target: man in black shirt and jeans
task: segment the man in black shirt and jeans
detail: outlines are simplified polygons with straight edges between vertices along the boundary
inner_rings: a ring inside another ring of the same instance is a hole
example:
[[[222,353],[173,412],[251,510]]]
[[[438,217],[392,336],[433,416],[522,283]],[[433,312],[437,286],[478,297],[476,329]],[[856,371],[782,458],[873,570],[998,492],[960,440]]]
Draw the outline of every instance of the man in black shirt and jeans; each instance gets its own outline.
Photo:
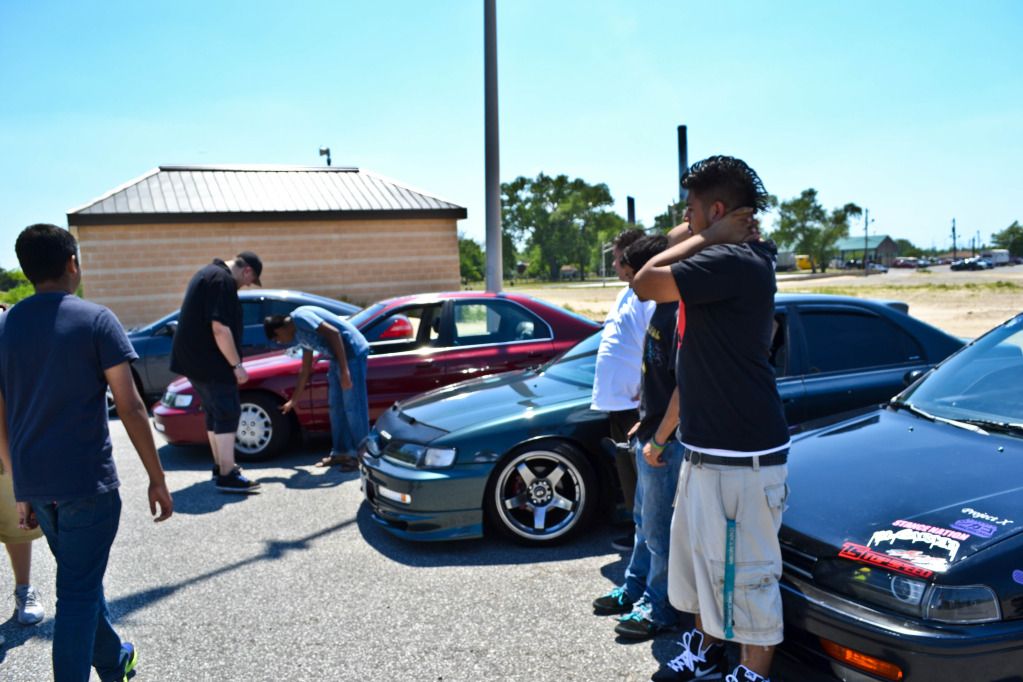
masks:
[[[172,345],[171,370],[188,378],[203,404],[209,441],[214,460],[213,476],[217,489],[227,492],[250,493],[259,490],[260,484],[245,477],[235,462],[234,453],[235,437],[240,418],[240,399],[238,387],[249,379],[242,365],[240,349],[243,329],[241,304],[237,292],[243,286],[260,283],[262,261],[253,252],[241,252],[229,263],[217,258],[193,276],[187,287]]]
[[[672,237],[688,237],[651,260],[636,276],[633,287],[640,298],[664,302],[681,299],[686,321],[676,364],[680,406],[679,439],[685,451],[672,523],[668,586],[672,606],[696,616],[696,628],[681,637],[683,651],[654,676],[655,680],[720,679],[724,672],[722,639],[741,643],[741,663],[724,678],[728,682],[767,682],[775,646],[783,640],[780,587],[781,557],[777,536],[786,497],[788,431],[773,372],[768,360],[774,310],[774,245],[761,240],[753,213],[766,207],[768,196],[757,174],[741,160],[717,155],[693,165],[681,182],[689,190],[686,223],[674,229]]]

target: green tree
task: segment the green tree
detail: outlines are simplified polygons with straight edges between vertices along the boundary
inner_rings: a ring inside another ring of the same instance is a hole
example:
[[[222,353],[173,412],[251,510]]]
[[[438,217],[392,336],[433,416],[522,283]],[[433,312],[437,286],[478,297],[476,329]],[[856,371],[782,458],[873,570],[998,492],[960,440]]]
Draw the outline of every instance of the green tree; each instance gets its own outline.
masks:
[[[655,216],[654,221],[653,228],[656,233],[665,233],[669,231],[678,224],[682,222],[686,207],[686,201],[679,200],[670,204],[663,213]]]
[[[810,188],[803,191],[800,196],[780,203],[778,226],[769,236],[781,246],[810,256],[812,272],[826,272],[828,263],[834,252],[835,243],[840,239],[849,235],[849,217],[862,215],[862,209],[852,202],[828,212],[819,204],[816,189]]]
[[[1012,224],[1004,229],[992,235],[992,243],[998,248],[1008,249],[1013,257],[1023,256],[1023,226],[1019,222],[1014,220]]]
[[[925,251],[914,245],[910,240],[900,238],[895,240],[898,255],[902,257],[921,257]]]
[[[485,255],[479,243],[459,233],[458,240],[460,263],[460,278],[465,282],[479,281],[485,278],[486,266]]]
[[[11,305],[35,293],[34,288],[25,276],[21,270],[5,270],[0,267],[0,302]]]
[[[530,270],[543,272],[550,280],[559,279],[561,265],[574,264],[584,276],[589,267],[598,237],[598,230],[607,229],[614,219],[609,217],[610,211],[606,210],[614,201],[606,184],[591,185],[579,178],[571,180],[565,175],[552,177],[541,173],[534,180],[521,176],[510,182],[502,184],[502,225],[513,238],[524,244],[531,261]]]

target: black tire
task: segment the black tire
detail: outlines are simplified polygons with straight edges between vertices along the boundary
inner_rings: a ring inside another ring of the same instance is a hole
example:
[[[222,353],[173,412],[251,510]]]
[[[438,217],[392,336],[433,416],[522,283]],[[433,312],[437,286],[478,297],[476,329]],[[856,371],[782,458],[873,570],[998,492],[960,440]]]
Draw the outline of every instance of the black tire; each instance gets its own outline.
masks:
[[[241,417],[236,437],[235,452],[237,460],[251,462],[268,460],[283,450],[289,440],[292,426],[290,419],[280,412],[280,402],[273,396],[261,393],[242,393],[241,398]]]
[[[493,471],[485,493],[484,508],[490,525],[507,537],[519,543],[534,546],[549,546],[565,541],[586,527],[593,516],[598,500],[596,476],[588,459],[574,447],[564,443],[543,443],[521,449],[506,456]]]

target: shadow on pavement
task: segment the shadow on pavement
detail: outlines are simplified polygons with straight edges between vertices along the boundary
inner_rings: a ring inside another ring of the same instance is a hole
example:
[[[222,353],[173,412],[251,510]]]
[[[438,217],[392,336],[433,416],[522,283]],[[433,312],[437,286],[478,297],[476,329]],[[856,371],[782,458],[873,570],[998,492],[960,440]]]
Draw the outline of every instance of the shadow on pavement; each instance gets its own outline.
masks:
[[[569,560],[614,553],[609,543],[617,530],[598,518],[587,530],[564,544],[547,547],[532,547],[520,545],[498,536],[480,539],[434,542],[419,542],[403,540],[394,536],[373,520],[370,506],[364,502],[360,505],[356,518],[359,530],[366,543],[388,558],[408,566],[423,567],[530,564]]]
[[[249,557],[172,584],[163,585],[108,601],[108,606],[112,616],[115,621],[173,595],[182,590],[260,562],[277,560],[292,552],[300,552],[310,549],[315,541],[341,530],[355,523],[355,519],[349,518],[310,534],[290,540],[270,540],[265,542],[263,551]]]

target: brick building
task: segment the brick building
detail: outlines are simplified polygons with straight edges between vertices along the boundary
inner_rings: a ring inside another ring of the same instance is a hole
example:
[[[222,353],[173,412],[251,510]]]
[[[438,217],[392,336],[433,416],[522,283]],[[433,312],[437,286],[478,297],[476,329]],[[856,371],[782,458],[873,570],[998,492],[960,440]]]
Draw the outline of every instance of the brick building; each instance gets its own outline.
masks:
[[[363,304],[398,294],[457,289],[460,284],[456,221],[465,218],[467,209],[363,169],[337,167],[235,166],[161,166],[68,213],[68,226],[79,242],[83,266],[84,297],[110,307],[126,326],[148,322],[178,307],[191,274],[215,257],[226,258],[244,250],[254,250],[264,261],[264,287],[297,289]]]

